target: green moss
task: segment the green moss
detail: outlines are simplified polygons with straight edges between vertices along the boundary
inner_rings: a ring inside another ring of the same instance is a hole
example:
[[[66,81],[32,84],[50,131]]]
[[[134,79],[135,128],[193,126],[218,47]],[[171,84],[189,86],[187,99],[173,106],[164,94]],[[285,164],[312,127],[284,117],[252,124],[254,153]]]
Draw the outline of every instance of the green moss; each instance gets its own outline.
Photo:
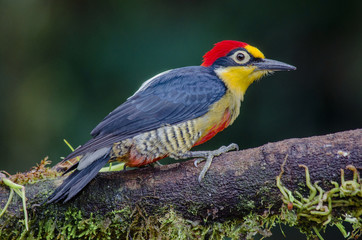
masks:
[[[190,206],[189,206],[187,211],[194,216],[197,216],[198,214],[199,209],[202,207],[202,204],[192,203],[191,202]]]
[[[239,239],[243,237],[250,239],[257,234],[264,236],[270,236],[270,229],[273,225],[268,217],[259,216],[255,214],[251,214],[240,220],[231,220],[221,223],[217,222],[199,221],[191,221],[180,216],[171,208],[164,208],[158,215],[148,216],[146,212],[137,206],[133,209],[126,208],[119,211],[114,211],[104,216],[100,214],[96,217],[92,214],[88,217],[79,210],[70,208],[65,211],[64,214],[60,214],[58,209],[51,207],[44,210],[43,215],[34,215],[29,222],[30,231],[26,231],[22,225],[18,224],[17,219],[8,218],[7,222],[2,224],[0,228],[0,239],[213,239],[220,240],[226,237],[233,239]],[[47,216],[46,219],[41,216]]]
[[[353,180],[346,181],[344,177],[344,170],[341,168],[341,181],[340,185],[336,182],[330,182],[335,187],[327,191],[321,188],[318,181],[312,184],[307,166],[301,165],[299,166],[305,168],[306,180],[305,184],[309,190],[309,197],[304,197],[297,190],[293,193],[281,184],[281,177],[283,173],[283,167],[281,173],[277,178],[277,185],[282,194],[284,204],[281,210],[281,214],[280,221],[291,226],[297,226],[302,233],[306,234],[308,238],[316,238],[323,239],[319,232],[325,230],[328,225],[334,225],[338,227],[344,237],[358,238],[361,234],[362,224],[362,185],[360,180],[359,173],[355,167],[348,165],[347,169],[353,171]],[[343,225],[344,222],[351,223],[354,231],[347,233]]]
[[[130,210],[127,208],[119,211],[115,211],[102,217],[94,217],[92,213],[89,217],[85,217],[81,211],[69,208],[64,214],[57,213],[55,209],[46,209],[43,214],[47,216],[55,216],[53,217],[48,217],[45,219],[40,216],[35,216],[29,221],[30,231],[27,231],[17,223],[17,219],[12,219],[11,217],[7,217],[7,222],[4,222],[0,228],[0,239],[82,239],[111,239],[124,238],[127,233],[129,224],[122,219],[129,219],[131,214]]]
[[[48,160],[48,157],[43,158],[40,163],[33,167],[32,167],[30,171],[23,173],[17,173],[13,175],[9,175],[8,178],[13,182],[22,185],[29,184],[33,184],[39,181],[51,178],[54,178],[62,175],[62,173],[56,171],[48,167],[47,166],[52,162]],[[0,184],[2,182],[0,177]]]
[[[266,185],[264,186],[262,186],[257,193],[258,197],[259,195],[260,200],[260,204],[264,205],[264,202],[266,202],[270,201],[270,197],[271,187],[270,187]]]
[[[237,206],[238,211],[242,210],[245,211],[249,212],[253,210],[254,210],[255,206],[255,202],[252,200],[245,199],[244,196],[239,196],[240,201],[239,202]]]

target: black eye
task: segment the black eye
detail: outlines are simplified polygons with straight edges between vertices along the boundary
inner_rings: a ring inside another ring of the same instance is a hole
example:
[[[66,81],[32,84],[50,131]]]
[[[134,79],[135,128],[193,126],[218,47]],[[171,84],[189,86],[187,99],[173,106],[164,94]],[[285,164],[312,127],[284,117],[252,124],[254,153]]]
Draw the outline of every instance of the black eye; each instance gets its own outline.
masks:
[[[251,58],[249,54],[245,51],[239,51],[235,52],[232,56],[232,59],[238,64],[246,64],[250,59]]]
[[[243,53],[239,53],[236,55],[236,59],[239,61],[243,61],[245,59],[245,55]]]

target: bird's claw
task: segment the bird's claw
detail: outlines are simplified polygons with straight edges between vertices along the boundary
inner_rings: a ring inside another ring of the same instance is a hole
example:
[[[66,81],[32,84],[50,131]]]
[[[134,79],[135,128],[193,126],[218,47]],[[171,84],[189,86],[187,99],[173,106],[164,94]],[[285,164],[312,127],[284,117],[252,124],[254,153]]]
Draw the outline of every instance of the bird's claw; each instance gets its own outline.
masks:
[[[212,151],[206,152],[203,157],[199,158],[197,158],[194,162],[195,167],[198,167],[198,164],[204,161],[206,161],[204,166],[199,175],[198,180],[200,184],[201,182],[209,168],[210,168],[213,158],[227,152],[234,150],[238,151],[239,149],[238,145],[234,143],[233,143],[227,146],[223,146],[216,150]]]
[[[216,150],[210,151],[201,151],[189,152],[179,157],[182,158],[196,158],[194,161],[194,166],[197,167],[201,162],[206,161],[204,166],[201,171],[198,178],[200,184],[205,175],[211,165],[213,158],[222,154],[228,152],[232,150],[239,150],[239,148],[237,144],[233,143],[227,146],[223,146]]]
[[[202,163],[200,162],[205,161],[205,158],[198,158],[194,160],[194,165],[197,169],[199,163]]]
[[[238,151],[239,150],[239,146],[237,144],[233,143],[227,146],[222,146],[218,149],[210,152],[213,156],[218,156],[224,153],[234,150]]]
[[[210,168],[212,161],[215,155],[211,154],[206,157],[208,158],[203,160],[206,160],[205,164],[199,175],[198,180],[198,181],[201,185],[201,182],[209,168]]]
[[[239,146],[237,144],[233,143],[229,144],[228,146],[224,146],[225,152],[222,153],[228,152],[234,150],[239,150]]]

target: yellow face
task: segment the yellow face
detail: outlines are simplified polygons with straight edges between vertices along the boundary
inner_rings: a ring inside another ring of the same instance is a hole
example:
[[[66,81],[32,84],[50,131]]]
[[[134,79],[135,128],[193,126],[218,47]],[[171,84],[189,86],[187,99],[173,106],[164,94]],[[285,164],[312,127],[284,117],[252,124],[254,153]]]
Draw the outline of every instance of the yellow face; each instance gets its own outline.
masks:
[[[264,59],[263,53],[256,48],[249,45],[244,48],[248,51],[241,50],[236,52],[232,55],[230,57],[234,62],[242,66],[230,66],[222,68],[216,69],[215,71],[220,78],[224,81],[228,88],[239,100],[243,100],[243,97],[248,87],[256,80],[267,74],[270,71],[266,70],[260,70],[255,66],[246,64],[253,58],[254,60],[255,58]]]
[[[255,71],[256,67],[252,66],[248,67],[242,66],[235,66],[231,67],[230,67],[223,69],[216,70],[216,71],[219,76],[225,83],[230,91],[234,93],[240,100],[243,100],[243,97],[247,89],[255,80],[259,79],[268,73],[269,71],[265,70],[259,71]]]

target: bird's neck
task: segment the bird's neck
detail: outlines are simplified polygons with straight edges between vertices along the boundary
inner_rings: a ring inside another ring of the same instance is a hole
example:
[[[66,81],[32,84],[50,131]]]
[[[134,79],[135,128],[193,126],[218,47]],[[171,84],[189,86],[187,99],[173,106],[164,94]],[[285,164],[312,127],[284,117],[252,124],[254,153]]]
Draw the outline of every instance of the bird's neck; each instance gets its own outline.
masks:
[[[219,68],[215,69],[215,72],[220,79],[224,82],[226,86],[230,91],[238,100],[242,101],[245,93],[248,87],[256,80],[257,80],[267,73],[264,71],[255,71],[255,67],[235,66],[231,66],[233,67]]]

